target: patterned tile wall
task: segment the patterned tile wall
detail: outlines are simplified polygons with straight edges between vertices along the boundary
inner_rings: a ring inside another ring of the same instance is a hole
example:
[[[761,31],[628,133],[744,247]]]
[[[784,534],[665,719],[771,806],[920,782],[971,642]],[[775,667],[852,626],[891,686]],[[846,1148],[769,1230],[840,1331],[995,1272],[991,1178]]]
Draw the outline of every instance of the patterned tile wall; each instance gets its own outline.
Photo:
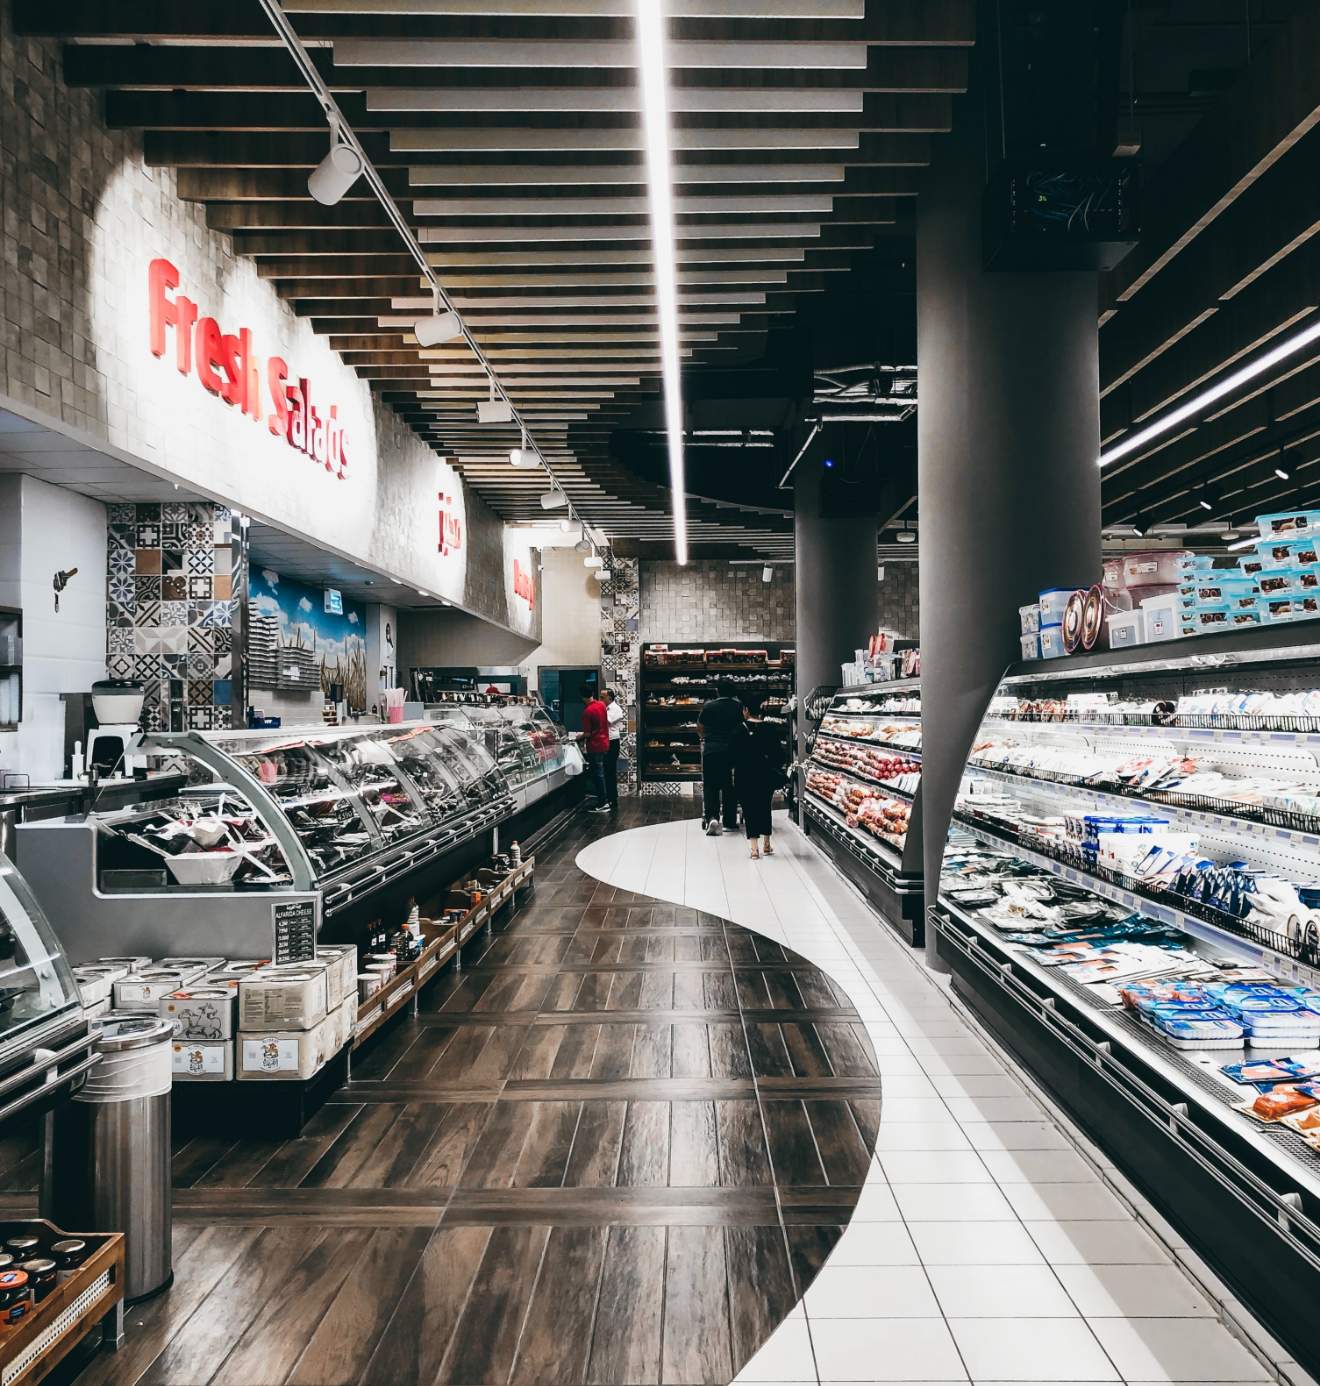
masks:
[[[207,503],[112,504],[108,508],[107,668],[111,677],[140,679],[145,689],[142,723],[146,730],[226,729],[232,725],[233,617],[241,585],[229,509]]]
[[[725,560],[700,560],[681,567],[675,563],[648,560],[641,563],[640,584],[641,640],[677,642],[724,640],[792,641],[795,637],[795,595],[793,569],[789,565],[773,566],[771,583],[763,583],[760,565],[731,565]]]
[[[911,639],[919,639],[918,563],[908,561],[900,562],[888,561],[883,564],[884,577],[878,585],[879,605],[879,628],[896,631],[900,636]]]
[[[639,618],[639,560],[616,557],[611,564],[612,578],[600,584],[601,623],[601,667],[606,686],[613,687],[627,717],[627,729],[621,750],[619,785],[621,794],[635,794],[637,790],[637,742],[636,735],[640,657]]]

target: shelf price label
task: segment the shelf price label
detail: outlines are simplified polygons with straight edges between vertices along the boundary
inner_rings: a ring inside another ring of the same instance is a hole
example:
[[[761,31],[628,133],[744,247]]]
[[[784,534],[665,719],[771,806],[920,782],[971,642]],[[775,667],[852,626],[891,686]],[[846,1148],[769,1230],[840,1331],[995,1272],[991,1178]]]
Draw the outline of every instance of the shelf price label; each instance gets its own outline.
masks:
[[[313,961],[315,957],[316,935],[316,913],[314,900],[280,902],[271,906],[274,939],[272,955],[275,965]]]

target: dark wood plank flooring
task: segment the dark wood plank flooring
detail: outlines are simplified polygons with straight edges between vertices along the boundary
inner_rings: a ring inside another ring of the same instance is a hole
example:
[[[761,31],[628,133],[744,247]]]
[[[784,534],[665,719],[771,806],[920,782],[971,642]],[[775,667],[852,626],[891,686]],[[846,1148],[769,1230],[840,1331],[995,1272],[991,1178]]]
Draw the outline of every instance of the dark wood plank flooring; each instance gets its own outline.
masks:
[[[124,1351],[95,1358],[77,1377],[79,1386],[278,1386],[410,1386],[414,1383],[637,1386],[728,1382],[802,1297],[856,1206],[879,1124],[880,1079],[866,1032],[841,991],[801,957],[719,918],[600,885],[572,864],[592,835],[691,813],[688,801],[631,801],[616,825],[582,820],[539,856],[534,897],[465,947],[462,971],[450,969],[424,992],[420,1017],[399,1023],[356,1057],[352,1078],[294,1141],[191,1139],[175,1151],[176,1284],[167,1294],[130,1312]],[[0,1181],[9,1207],[29,1206],[38,1161],[29,1143],[0,1140]]]

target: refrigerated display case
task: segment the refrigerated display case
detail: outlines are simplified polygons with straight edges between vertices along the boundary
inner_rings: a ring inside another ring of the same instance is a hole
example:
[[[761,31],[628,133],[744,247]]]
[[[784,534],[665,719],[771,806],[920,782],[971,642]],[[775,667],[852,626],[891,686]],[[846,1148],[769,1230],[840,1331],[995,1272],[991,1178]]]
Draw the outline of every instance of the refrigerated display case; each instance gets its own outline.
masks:
[[[320,728],[243,732],[195,732],[152,735],[141,752],[185,766],[190,783],[177,797],[149,805],[21,826],[23,858],[39,896],[61,921],[61,934],[74,960],[132,953],[160,956],[223,950],[233,956],[268,956],[276,907],[311,900],[318,925],[402,882],[412,872],[509,819],[581,753],[561,742],[552,723],[519,732],[520,718],[499,717],[491,731],[536,758],[536,774],[518,762],[522,784],[511,784],[481,726],[453,721],[408,723],[355,729]],[[531,739],[555,736],[553,750]]]
[[[801,773],[800,789],[804,826],[837,865],[866,894],[883,918],[907,941],[918,947],[924,940],[922,875],[920,679],[850,686],[833,693],[814,732]]]
[[[966,762],[930,921],[958,992],[1036,1076],[1048,1101],[1062,1105],[1312,1373],[1320,1362],[1303,1324],[1320,1270],[1320,622],[1309,621],[1121,652],[1012,666],[998,686]]]
[[[89,1054],[91,1040],[77,987],[60,942],[22,875],[7,857],[0,853],[0,1128],[20,1114],[42,1110],[76,1090],[94,1060]]]
[[[581,772],[584,763],[580,749],[540,705],[496,703],[481,705],[453,703],[427,707],[427,719],[476,733],[525,808]]]

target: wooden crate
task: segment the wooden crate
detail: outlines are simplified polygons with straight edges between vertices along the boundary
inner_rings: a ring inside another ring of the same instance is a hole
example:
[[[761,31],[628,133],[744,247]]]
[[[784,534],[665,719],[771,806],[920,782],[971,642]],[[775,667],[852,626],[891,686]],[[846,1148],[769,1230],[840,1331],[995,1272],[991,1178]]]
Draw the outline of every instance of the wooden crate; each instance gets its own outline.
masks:
[[[45,1246],[71,1236],[85,1241],[92,1250],[84,1265],[29,1311],[14,1330],[0,1333],[0,1386],[33,1386],[44,1379],[91,1330],[123,1301],[124,1236],[119,1233],[64,1232],[43,1219],[0,1223],[0,1240],[19,1235],[39,1235]]]

